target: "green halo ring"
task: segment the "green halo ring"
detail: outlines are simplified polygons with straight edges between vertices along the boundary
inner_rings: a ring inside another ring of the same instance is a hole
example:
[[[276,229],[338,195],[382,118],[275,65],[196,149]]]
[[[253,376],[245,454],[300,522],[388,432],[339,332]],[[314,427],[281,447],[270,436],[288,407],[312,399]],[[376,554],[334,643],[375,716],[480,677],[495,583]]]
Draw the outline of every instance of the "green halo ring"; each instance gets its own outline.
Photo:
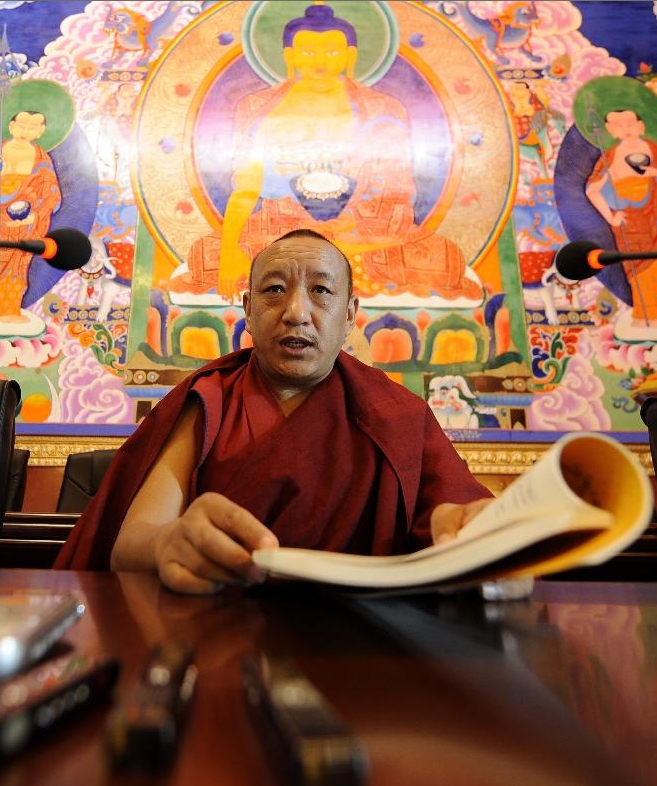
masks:
[[[643,82],[629,77],[619,76],[606,76],[593,79],[586,83],[578,92],[573,103],[573,114],[578,130],[592,145],[601,150],[607,150],[617,141],[606,130],[604,124],[606,114],[611,111],[633,110],[644,122],[647,136],[657,141],[657,97]]]
[[[347,19],[355,27],[358,38],[358,57],[355,68],[355,79],[366,85],[372,85],[382,78],[394,62],[399,46],[399,37],[396,18],[386,4],[375,0],[362,1],[334,0],[329,3],[336,15]],[[288,0],[284,3],[261,1],[252,3],[245,16],[242,28],[242,42],[245,58],[253,70],[265,81],[273,85],[287,80],[286,68],[283,56],[282,38],[284,27],[290,19],[303,16],[306,7],[313,4],[313,0]]]
[[[50,151],[67,137],[73,126],[75,115],[75,107],[71,95],[60,85],[49,80],[21,80],[11,88],[2,101],[3,120],[2,127],[3,140],[9,138],[9,123],[12,117],[22,111],[32,111],[43,112],[46,118],[46,131],[37,141],[38,145],[46,151]]]

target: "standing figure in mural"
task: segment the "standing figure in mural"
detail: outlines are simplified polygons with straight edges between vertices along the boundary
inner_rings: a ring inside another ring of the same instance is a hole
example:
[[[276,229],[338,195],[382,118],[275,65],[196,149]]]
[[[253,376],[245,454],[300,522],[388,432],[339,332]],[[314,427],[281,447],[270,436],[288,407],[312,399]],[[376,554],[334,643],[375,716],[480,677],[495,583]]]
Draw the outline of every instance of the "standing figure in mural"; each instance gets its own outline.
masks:
[[[97,154],[100,162],[105,168],[108,179],[117,183],[123,188],[128,188],[130,181],[130,155],[131,149],[130,136],[139,87],[139,83],[125,82],[117,86],[111,85],[109,95],[100,108],[101,120],[101,127],[99,132]]]
[[[356,29],[325,4],[307,7],[304,17],[291,20],[284,28],[283,45],[288,79],[283,83],[244,97],[238,104],[234,123],[235,147],[233,190],[227,202],[222,228],[192,244],[188,260],[188,272],[172,276],[169,286],[175,292],[203,293],[216,286],[219,295],[231,302],[245,288],[251,259],[276,237],[299,226],[315,229],[333,241],[353,262],[355,288],[360,296],[409,293],[422,297],[438,296],[453,301],[460,297],[479,303],[484,293],[456,243],[416,224],[413,211],[416,189],[413,176],[409,122],[405,108],[398,100],[353,80],[357,51]]]
[[[526,80],[515,80],[508,91],[512,106],[512,112],[521,152],[528,160],[537,162],[544,177],[548,176],[548,163],[553,156],[553,147],[548,134],[549,98],[543,88],[538,84],[531,86]]]
[[[46,118],[43,112],[31,110],[23,110],[14,115],[9,123],[10,138],[2,145],[0,232],[1,240],[15,242],[43,237],[49,231],[52,214],[60,208],[61,194],[56,173],[51,158],[36,142],[46,130]],[[0,252],[0,323],[25,323],[28,319],[21,311],[22,298],[28,286],[28,273],[32,255],[25,251],[3,248]]]
[[[657,247],[657,191],[656,187],[657,167],[657,143],[645,137],[645,124],[634,110],[621,109],[608,112],[605,118],[605,128],[616,141],[598,160],[587,182],[586,189],[587,197],[610,226],[618,249],[629,252],[650,250]],[[622,262],[632,293],[632,324],[638,327],[657,326],[657,268],[653,259]]]

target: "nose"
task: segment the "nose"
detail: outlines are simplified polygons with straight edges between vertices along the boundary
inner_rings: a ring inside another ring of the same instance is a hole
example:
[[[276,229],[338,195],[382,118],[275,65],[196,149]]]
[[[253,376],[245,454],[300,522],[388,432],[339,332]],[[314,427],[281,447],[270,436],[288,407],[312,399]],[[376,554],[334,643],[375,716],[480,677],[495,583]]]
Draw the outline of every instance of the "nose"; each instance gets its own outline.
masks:
[[[311,304],[308,294],[303,287],[295,287],[288,291],[283,318],[286,323],[298,325],[308,323],[310,319]]]

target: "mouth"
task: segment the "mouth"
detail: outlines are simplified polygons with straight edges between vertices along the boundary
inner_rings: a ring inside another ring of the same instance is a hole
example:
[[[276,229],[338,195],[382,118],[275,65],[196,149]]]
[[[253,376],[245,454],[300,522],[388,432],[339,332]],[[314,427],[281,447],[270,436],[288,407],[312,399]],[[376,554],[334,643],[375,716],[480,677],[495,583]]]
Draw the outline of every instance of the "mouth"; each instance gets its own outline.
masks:
[[[315,346],[315,344],[312,340],[302,337],[289,336],[282,339],[279,341],[280,346],[289,351],[298,352]]]

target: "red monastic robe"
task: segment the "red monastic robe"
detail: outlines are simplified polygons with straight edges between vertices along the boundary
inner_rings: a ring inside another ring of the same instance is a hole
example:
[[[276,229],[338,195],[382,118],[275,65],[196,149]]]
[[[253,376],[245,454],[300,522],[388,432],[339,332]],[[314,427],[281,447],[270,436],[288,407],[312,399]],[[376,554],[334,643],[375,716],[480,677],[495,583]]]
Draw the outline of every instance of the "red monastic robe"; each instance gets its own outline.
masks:
[[[409,552],[431,544],[430,515],[434,505],[445,501],[462,503],[490,495],[489,491],[474,479],[424,401],[376,370],[341,351],[332,372],[295,411],[285,418],[263,379],[251,348],[215,360],[192,374],[162,399],[118,452],[96,496],[80,518],[55,563],[55,568],[108,569],[111,550],[129,505],[165,441],[189,394],[199,398],[203,415],[198,422],[200,449],[190,491],[191,499],[206,491],[220,492],[250,511],[276,533],[281,545],[380,555]]]

